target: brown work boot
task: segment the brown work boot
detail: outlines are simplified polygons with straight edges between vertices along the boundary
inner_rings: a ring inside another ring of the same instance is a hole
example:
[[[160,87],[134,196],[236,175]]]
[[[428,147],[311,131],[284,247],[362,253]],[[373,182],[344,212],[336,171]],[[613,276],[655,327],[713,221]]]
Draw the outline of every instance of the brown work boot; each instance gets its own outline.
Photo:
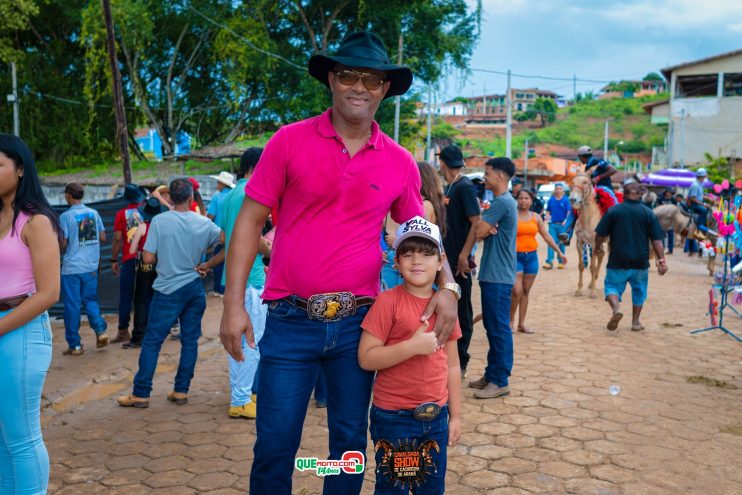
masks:
[[[179,405],[187,404],[188,398],[187,394],[172,391],[167,394],[167,400],[175,403]]]
[[[149,408],[149,398],[141,398],[130,394],[130,395],[118,397],[117,402],[121,407]]]
[[[480,399],[484,399],[501,397],[509,395],[510,393],[509,387],[500,387],[492,383],[488,383],[484,388],[477,392],[475,392],[474,397]]]
[[[128,328],[124,328],[126,329],[118,329],[118,333],[116,337],[109,342],[113,343],[122,343],[127,342],[131,340],[131,336],[129,331]]]
[[[101,348],[108,346],[109,342],[109,338],[105,332],[105,331],[102,332],[96,335],[96,348],[100,349]]]
[[[484,389],[489,383],[487,379],[483,376],[481,378],[469,382],[469,387],[477,389]]]

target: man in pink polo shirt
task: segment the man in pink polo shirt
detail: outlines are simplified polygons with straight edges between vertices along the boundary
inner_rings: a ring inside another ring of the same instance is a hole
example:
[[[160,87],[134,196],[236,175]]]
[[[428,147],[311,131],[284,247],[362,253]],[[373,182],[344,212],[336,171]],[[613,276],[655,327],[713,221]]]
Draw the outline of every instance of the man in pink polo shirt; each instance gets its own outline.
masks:
[[[383,98],[405,93],[412,83],[411,70],[391,64],[381,39],[370,33],[353,33],[342,42],[335,56],[314,55],[309,62],[309,73],[331,89],[333,107],[319,116],[282,127],[268,142],[254,174],[245,189],[246,195],[228,249],[226,292],[220,337],[228,353],[242,361],[241,340],[243,332],[250,346],[254,347],[253,329],[243,304],[245,282],[257,251],[261,229],[272,207],[278,207],[278,222],[263,299],[270,306],[265,331],[260,344],[259,390],[256,440],[250,482],[250,493],[290,494],[292,477],[309,399],[320,369],[327,375],[330,459],[358,460],[365,465],[368,412],[373,373],[360,369],[357,356],[362,321],[380,288],[381,253],[379,238],[383,218],[389,211],[399,224],[423,212],[418,168],[411,154],[383,133],[373,118]],[[437,313],[436,330],[440,344],[445,342],[456,324],[458,288],[449,269],[438,284],[445,288],[435,296],[421,319]],[[325,477],[324,493],[359,494],[363,480],[362,469]],[[324,459],[327,452],[315,452],[313,456]]]

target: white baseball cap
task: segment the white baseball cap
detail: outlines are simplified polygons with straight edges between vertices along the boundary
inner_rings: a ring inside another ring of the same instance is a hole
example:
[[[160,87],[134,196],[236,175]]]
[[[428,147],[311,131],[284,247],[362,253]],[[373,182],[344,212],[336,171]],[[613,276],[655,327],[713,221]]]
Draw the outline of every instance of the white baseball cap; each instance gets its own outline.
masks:
[[[214,179],[223,184],[231,188],[235,188],[234,177],[231,173],[225,171],[221,171],[218,176],[211,175],[210,178]]]
[[[413,237],[421,237],[431,240],[438,248],[441,254],[443,251],[443,245],[438,226],[430,222],[419,216],[416,216],[411,219],[399,225],[396,231],[396,239],[394,240],[392,248],[396,250],[404,240]]]
[[[700,168],[696,170],[696,177],[707,177],[707,172],[704,168]]]

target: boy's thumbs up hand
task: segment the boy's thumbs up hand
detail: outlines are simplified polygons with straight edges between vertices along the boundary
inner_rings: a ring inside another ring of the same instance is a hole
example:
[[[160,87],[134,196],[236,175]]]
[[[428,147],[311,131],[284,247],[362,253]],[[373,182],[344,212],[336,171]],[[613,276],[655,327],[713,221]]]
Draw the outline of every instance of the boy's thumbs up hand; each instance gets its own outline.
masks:
[[[429,322],[425,320],[410,339],[411,343],[416,355],[427,355],[436,351],[438,347],[437,340],[434,332],[429,332]]]

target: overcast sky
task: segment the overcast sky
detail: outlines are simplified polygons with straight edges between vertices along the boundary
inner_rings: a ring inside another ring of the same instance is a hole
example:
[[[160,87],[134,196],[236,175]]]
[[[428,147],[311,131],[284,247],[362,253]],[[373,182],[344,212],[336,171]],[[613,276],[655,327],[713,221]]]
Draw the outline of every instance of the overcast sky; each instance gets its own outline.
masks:
[[[482,34],[471,59],[471,68],[500,71],[510,70],[517,74],[570,78],[576,73],[577,78],[604,81],[623,79],[640,79],[649,72],[688,61],[742,48],[742,0],[631,0],[627,1],[581,0],[483,0]],[[446,101],[458,95],[469,96],[482,94],[485,84],[487,93],[505,93],[506,76],[474,71],[465,80],[459,75],[452,75],[441,85],[439,99]],[[520,78],[512,77],[512,87],[536,87],[552,90],[568,98],[572,98],[572,82]],[[577,91],[598,90],[602,84],[577,81]]]

